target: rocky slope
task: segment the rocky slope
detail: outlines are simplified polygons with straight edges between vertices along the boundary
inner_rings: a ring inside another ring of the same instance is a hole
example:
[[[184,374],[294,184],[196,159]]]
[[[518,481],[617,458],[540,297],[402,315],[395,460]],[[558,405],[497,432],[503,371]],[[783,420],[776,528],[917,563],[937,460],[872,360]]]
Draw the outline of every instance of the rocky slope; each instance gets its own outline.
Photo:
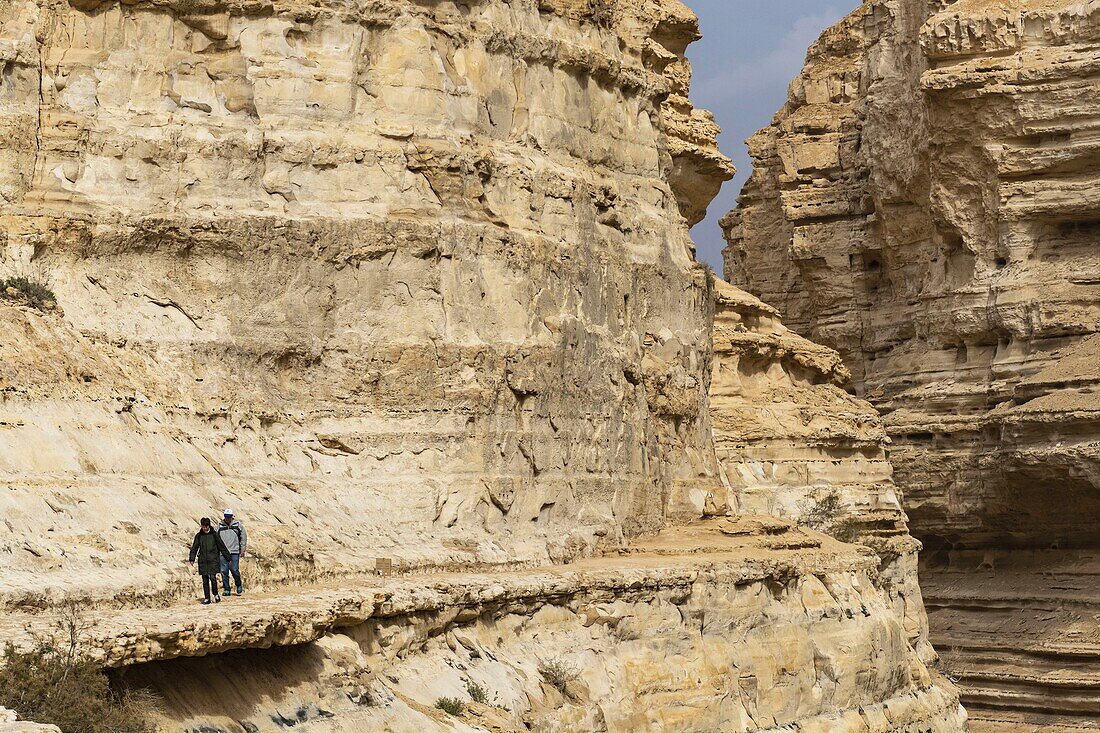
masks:
[[[817,41],[775,122],[748,141],[756,167],[735,211],[724,220],[729,246],[725,252],[726,277],[776,306],[793,330],[839,350],[855,377],[854,386],[882,411],[893,444],[891,455],[914,533],[925,543],[928,566],[923,578],[935,642],[956,648],[953,665],[970,690],[966,699],[973,716],[1014,731],[1021,721],[1088,728],[1100,725],[1100,660],[1097,583],[1100,508],[1095,357],[1100,294],[1096,234],[1096,40],[1100,32],[1100,9],[1096,3],[880,0],[867,2]]]
[[[727,520],[667,530],[621,555],[581,560],[569,566],[508,572],[421,574],[233,598],[199,615],[178,608],[119,610],[90,630],[90,643],[123,682],[157,691],[161,729],[194,733],[273,733],[291,727],[305,731],[586,731],[777,731],[781,730],[947,732],[964,730],[965,718],[952,685],[928,670],[917,658],[888,599],[874,585],[879,559],[867,549],[788,527],[757,534]],[[9,614],[0,625],[0,632],[11,638],[49,623],[51,614]],[[462,701],[462,711],[452,715],[434,707],[442,696]]]
[[[28,277],[53,291],[38,298],[20,286],[0,292],[0,641],[28,645],[70,611],[92,623],[83,647],[123,685],[147,686],[161,694],[160,729],[196,733],[471,730],[494,731],[695,731],[729,730],[960,731],[966,723],[954,686],[929,670],[911,567],[773,519],[699,522],[725,505],[709,410],[713,293],[687,233],[732,167],[714,146],[715,124],[686,100],[691,73],[682,52],[699,31],[693,15],[679,2],[565,0],[241,2],[0,0],[0,275]],[[184,557],[198,519],[230,504],[249,526],[248,595],[202,609]],[[904,517],[887,500],[867,521],[904,540]],[[460,697],[466,708],[456,717],[433,707],[439,697]],[[883,481],[856,498],[889,493]]]

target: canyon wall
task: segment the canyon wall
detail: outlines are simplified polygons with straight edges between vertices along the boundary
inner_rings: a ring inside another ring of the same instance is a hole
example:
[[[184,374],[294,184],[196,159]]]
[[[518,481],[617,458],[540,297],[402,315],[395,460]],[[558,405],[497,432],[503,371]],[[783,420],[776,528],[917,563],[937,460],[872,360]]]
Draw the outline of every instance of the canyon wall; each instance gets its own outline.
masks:
[[[708,115],[684,109],[688,71],[679,53],[698,32],[694,17],[678,2],[592,8],[586,3],[355,3],[210,5],[4,1],[3,44],[0,261],[6,273],[41,280],[55,292],[60,311],[44,315],[4,305],[0,469],[7,487],[0,505],[15,530],[4,542],[12,558],[2,582],[5,599],[41,597],[58,584],[94,580],[95,592],[178,596],[190,582],[178,565],[196,518],[230,504],[250,521],[267,584],[358,572],[382,555],[408,567],[537,562],[582,554],[661,527],[669,518],[700,516],[713,471],[706,411],[710,306],[678,201],[706,201],[724,176]]]
[[[885,449],[888,439],[878,414],[870,404],[843,391],[850,377],[838,353],[793,333],[782,324],[775,309],[720,280],[715,285],[714,362],[710,402],[716,455],[733,513],[772,516],[828,533],[841,540],[873,548],[880,561],[876,582],[904,624],[909,639],[925,662],[935,657],[927,636],[928,626],[917,574],[918,543],[910,534]]]
[[[765,533],[725,520],[723,525],[698,524],[632,543],[629,552],[542,569],[424,574],[324,585],[229,600],[198,615],[180,607],[118,609],[89,632],[89,644],[123,684],[156,692],[159,730],[192,733],[276,733],[291,727],[308,733],[449,731],[618,733],[657,732],[767,731],[951,733],[966,730],[956,688],[918,660],[890,601],[876,587],[879,560],[868,548],[840,543],[822,534],[771,524]],[[0,633],[10,640],[27,617],[0,620]],[[461,703],[460,710],[445,712],[435,706],[444,697]]]
[[[0,0],[0,517],[0,642],[26,647],[70,620],[82,628],[82,652],[109,670],[115,685],[156,692],[158,729],[184,733],[400,731],[687,732],[774,730],[955,733],[967,725],[955,686],[925,665],[930,657],[909,537],[882,459],[882,434],[866,406],[833,389],[867,437],[828,437],[846,423],[825,424],[803,455],[838,461],[839,514],[820,523],[787,508],[815,497],[808,483],[788,491],[748,476],[765,448],[749,423],[710,408],[713,309],[739,299],[695,263],[688,231],[733,169],[713,144],[718,127],[688,101],[687,45],[698,36],[697,20],[680,2],[559,0],[253,2]],[[197,606],[197,579],[184,561],[199,518],[231,505],[249,529],[245,596]],[[840,376],[836,355],[800,341],[790,348],[828,365],[791,376],[817,384]],[[718,415],[726,441],[749,440],[753,450],[718,460],[710,422]],[[760,338],[773,339],[779,324],[760,323]]]
[[[1100,250],[1097,239],[1097,77],[1095,41],[1100,35],[1100,9],[1096,3],[870,0],[818,39],[775,122],[748,140],[755,167],[735,210],[722,221],[729,245],[724,252],[726,277],[775,306],[792,330],[838,350],[854,376],[853,386],[881,411],[892,443],[890,453],[913,533],[926,544],[922,583],[930,613],[933,643],[949,651],[946,663],[962,681],[975,728],[1018,730],[1041,723],[1073,730],[1100,726],[1100,630],[1096,623],[1100,501],[1096,420]]]

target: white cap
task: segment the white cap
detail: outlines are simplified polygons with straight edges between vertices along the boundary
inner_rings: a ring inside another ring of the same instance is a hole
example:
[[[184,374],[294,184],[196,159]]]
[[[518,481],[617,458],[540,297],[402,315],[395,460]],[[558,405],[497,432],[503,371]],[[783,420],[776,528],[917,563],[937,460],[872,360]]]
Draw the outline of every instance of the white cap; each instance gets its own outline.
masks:
[[[233,510],[230,508],[226,508],[223,513],[224,516],[233,516]]]

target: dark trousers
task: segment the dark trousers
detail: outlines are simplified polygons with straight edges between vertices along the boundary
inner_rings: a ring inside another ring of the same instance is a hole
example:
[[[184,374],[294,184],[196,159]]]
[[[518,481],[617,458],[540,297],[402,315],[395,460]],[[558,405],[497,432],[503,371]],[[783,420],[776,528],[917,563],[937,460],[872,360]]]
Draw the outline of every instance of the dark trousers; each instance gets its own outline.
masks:
[[[202,575],[205,600],[210,600],[212,595],[218,595],[218,582],[217,575]]]
[[[233,553],[228,561],[223,555],[220,559],[220,568],[223,588],[227,596],[231,590],[229,582],[230,574],[231,573],[237,589],[243,588],[239,567],[239,562],[240,558],[239,554]]]

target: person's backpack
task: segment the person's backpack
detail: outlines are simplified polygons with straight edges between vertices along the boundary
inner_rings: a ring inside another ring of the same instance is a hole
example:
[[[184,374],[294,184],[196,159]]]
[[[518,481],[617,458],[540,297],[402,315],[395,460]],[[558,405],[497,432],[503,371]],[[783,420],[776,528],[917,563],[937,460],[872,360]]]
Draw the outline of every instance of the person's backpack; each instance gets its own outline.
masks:
[[[224,522],[223,525],[233,530],[237,536],[238,542],[238,553],[241,549],[242,543],[242,534],[241,527],[239,523],[235,523],[230,525],[224,525]],[[222,529],[219,526],[219,535]]]

